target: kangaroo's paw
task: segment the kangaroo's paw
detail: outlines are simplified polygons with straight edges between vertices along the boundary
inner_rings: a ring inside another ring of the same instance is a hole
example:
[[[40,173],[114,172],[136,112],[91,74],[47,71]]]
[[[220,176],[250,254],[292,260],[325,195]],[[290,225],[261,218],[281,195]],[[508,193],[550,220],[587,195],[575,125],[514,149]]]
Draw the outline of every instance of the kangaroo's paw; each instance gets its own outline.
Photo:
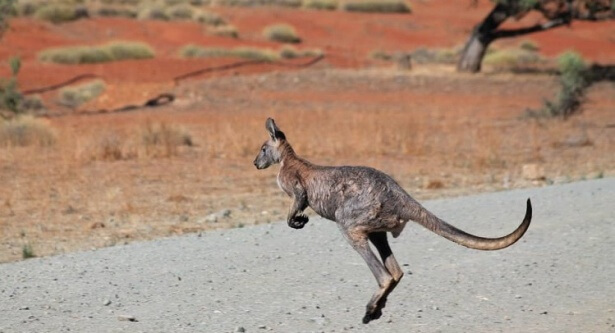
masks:
[[[362,320],[363,324],[368,324],[371,320],[375,320],[379,319],[382,315],[382,311],[380,307],[377,307],[379,308],[369,310],[371,309],[368,308],[368,309],[365,314],[365,315]]]
[[[303,214],[299,214],[288,221],[288,225],[292,228],[296,229],[300,229],[304,227],[305,225],[309,220],[308,216],[307,216]]]

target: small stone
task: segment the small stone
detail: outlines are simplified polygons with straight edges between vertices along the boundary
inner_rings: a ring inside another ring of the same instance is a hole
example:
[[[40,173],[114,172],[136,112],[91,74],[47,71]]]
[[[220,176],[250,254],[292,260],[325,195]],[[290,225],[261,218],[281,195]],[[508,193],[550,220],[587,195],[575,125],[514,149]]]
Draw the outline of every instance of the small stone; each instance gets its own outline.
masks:
[[[108,306],[112,303],[109,299],[105,299],[103,302],[104,307],[105,306]]]
[[[267,329],[267,326],[265,325],[260,325],[259,324],[258,329]]]
[[[518,295],[513,296],[517,299],[521,299],[522,297],[522,296],[517,294]]]
[[[244,327],[240,326],[239,326],[235,328],[234,332],[238,333],[242,333],[246,332],[246,329]]]
[[[137,322],[138,321],[134,316],[130,315],[118,315],[118,320],[123,321]]]
[[[18,309],[21,310],[28,310],[31,309],[27,306],[22,306]]]

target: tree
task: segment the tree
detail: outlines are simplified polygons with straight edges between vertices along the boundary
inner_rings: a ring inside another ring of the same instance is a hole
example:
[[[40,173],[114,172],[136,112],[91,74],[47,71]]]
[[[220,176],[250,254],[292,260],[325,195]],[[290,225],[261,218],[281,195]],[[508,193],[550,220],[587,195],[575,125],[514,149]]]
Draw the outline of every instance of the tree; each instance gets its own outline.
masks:
[[[15,0],[0,0],[0,38],[1,40],[2,36],[8,25],[7,22],[9,17],[15,14],[15,10],[14,3],[15,5]]]
[[[571,24],[573,20],[582,20],[595,21],[611,19],[615,19],[615,0],[493,0],[495,3],[494,7],[481,23],[475,27],[469,39],[466,43],[457,66],[457,70],[463,72],[480,72],[482,60],[490,43],[498,39],[515,37],[521,35],[543,31]],[[546,21],[535,25],[516,29],[502,29],[498,28],[509,18],[520,19],[532,11],[539,11]]]

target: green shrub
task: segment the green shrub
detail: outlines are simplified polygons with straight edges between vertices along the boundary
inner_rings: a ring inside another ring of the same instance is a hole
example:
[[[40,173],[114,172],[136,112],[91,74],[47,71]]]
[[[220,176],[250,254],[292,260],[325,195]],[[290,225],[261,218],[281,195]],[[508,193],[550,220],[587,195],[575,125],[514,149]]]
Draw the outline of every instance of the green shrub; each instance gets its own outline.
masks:
[[[62,64],[79,64],[96,63],[125,60],[130,59],[142,59],[153,58],[155,54],[152,48],[145,43],[137,42],[111,42],[100,46],[78,46],[58,48],[54,48],[41,51],[38,56],[40,61],[57,63]]]
[[[36,256],[32,247],[31,244],[27,243],[29,244],[24,244],[22,247],[22,257],[23,259],[27,259],[36,257]]]
[[[12,119],[0,122],[0,146],[27,146],[32,145],[47,146],[54,145],[56,137],[55,133],[48,123],[36,118],[29,116],[19,116]]]
[[[18,89],[17,75],[21,66],[20,58],[14,57],[9,60],[9,65],[11,72],[11,78],[0,78],[0,116],[3,118],[8,119],[22,112],[21,104],[23,99],[23,96]]]
[[[337,0],[306,0],[304,3],[304,8],[319,10],[335,10],[337,9],[339,4]]]
[[[356,12],[385,13],[411,13],[411,8],[405,1],[401,0],[353,0],[346,2],[343,6],[344,11]]]
[[[34,14],[34,17],[38,19],[43,20],[49,21],[53,23],[59,23],[73,21],[88,16],[87,8],[80,6],[73,6],[61,4],[49,4],[42,7],[39,7]]]
[[[590,79],[588,76],[588,69],[586,63],[580,55],[569,50],[558,57],[558,67],[560,74],[560,90],[557,95],[555,101],[545,101],[544,111],[548,116],[555,117],[561,117],[566,118],[576,112],[579,108],[584,98],[585,90],[590,85]]]
[[[59,95],[59,103],[63,105],[68,107],[75,108],[99,96],[104,92],[105,88],[104,81],[99,80],[94,81],[72,87],[67,87],[60,90]]]
[[[263,31],[264,36],[268,39],[273,41],[287,43],[297,43],[301,42],[301,38],[297,34],[294,28],[287,24],[276,24],[265,27]]]

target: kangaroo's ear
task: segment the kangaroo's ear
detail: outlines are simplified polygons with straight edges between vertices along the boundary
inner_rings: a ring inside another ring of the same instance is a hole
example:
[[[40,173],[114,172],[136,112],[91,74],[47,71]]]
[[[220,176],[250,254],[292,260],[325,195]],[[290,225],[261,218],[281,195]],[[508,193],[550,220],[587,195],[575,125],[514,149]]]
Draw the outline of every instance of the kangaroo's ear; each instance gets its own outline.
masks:
[[[274,140],[284,140],[286,139],[284,133],[276,126],[275,122],[272,118],[268,118],[265,125],[266,128],[269,133],[270,137]]]

